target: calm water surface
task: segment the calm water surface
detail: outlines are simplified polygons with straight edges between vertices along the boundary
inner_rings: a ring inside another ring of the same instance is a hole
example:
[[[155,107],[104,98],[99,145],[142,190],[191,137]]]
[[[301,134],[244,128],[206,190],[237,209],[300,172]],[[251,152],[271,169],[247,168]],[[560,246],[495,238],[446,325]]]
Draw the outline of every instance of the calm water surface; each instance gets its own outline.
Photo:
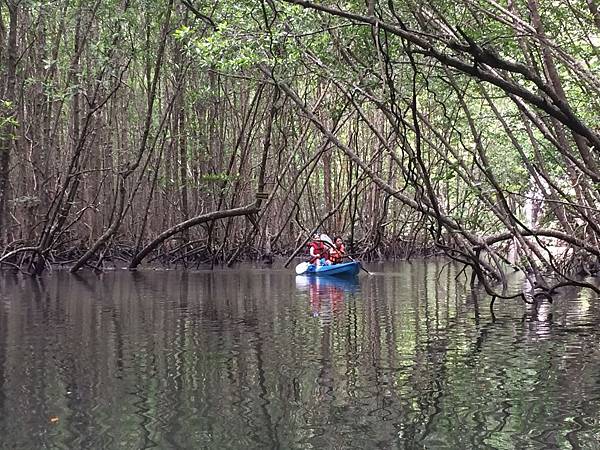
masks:
[[[8,449],[66,448],[123,449],[251,449],[500,448],[600,448],[600,302],[588,291],[570,290],[535,312],[518,301],[496,303],[496,318],[490,316],[488,297],[467,287],[458,270],[439,261],[373,265],[374,276],[362,275],[354,282],[297,278],[289,270],[245,268],[210,272],[149,271],[77,276],[59,272],[38,280],[0,274],[0,447]]]

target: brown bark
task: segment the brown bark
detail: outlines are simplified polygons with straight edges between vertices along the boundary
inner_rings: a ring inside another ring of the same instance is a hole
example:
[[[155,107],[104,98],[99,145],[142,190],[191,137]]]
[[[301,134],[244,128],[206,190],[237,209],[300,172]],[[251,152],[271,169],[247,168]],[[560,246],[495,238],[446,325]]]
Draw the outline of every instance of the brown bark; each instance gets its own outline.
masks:
[[[0,96],[5,102],[5,106],[0,105],[0,247],[3,247],[7,236],[7,230],[9,221],[7,214],[7,203],[9,183],[9,171],[11,156],[11,151],[13,147],[15,130],[14,126],[15,95],[17,57],[17,41],[18,11],[17,4],[11,0],[7,1],[9,13],[8,36],[6,50],[6,73],[2,81],[3,95]],[[1,58],[0,62],[4,62]]]
[[[600,12],[597,3],[593,0],[587,0],[588,7],[592,15],[595,26],[600,30]]]
[[[544,63],[544,67],[551,84],[555,91],[558,98],[564,105],[568,105],[568,100],[550,49],[542,42],[541,47]],[[584,137],[577,132],[573,132],[573,138],[579,151],[581,157],[588,169],[598,176],[598,167],[592,155]],[[545,30],[539,12],[538,0],[528,0],[533,25],[540,36],[545,37]],[[557,123],[556,129],[558,140],[566,150],[569,146],[563,131]]]
[[[417,47],[419,52],[438,61],[445,66],[452,67],[469,76],[492,84],[509,94],[517,96],[539,108],[560,122],[572,131],[579,134],[589,140],[590,145],[600,148],[600,136],[591,128],[586,125],[572,110],[569,105],[564,103],[548,85],[525,65],[512,62],[502,58],[494,51],[480,46],[471,40],[465,44],[453,42],[447,44],[456,52],[469,57],[472,61],[465,61],[449,54],[445,50],[436,48],[432,43],[420,34],[409,30],[403,27],[393,25],[375,18],[357,14],[305,0],[284,0],[285,2],[294,4],[359,23],[377,26],[391,34],[407,40]],[[544,95],[534,92],[511,80],[499,75],[496,70],[509,72],[522,76],[533,83]]]
[[[178,119],[178,132],[179,156],[180,178],[181,206],[183,219],[187,219],[189,215],[188,192],[188,158],[187,154],[188,150],[187,146],[186,129],[186,114],[184,101],[185,95],[184,81],[182,78],[181,83],[181,90],[179,94],[180,99]]]
[[[168,32],[170,25],[171,13],[174,0],[170,0],[167,7],[167,11],[162,31],[157,58],[149,94],[144,127],[140,144],[137,152],[133,157],[119,173],[118,188],[115,197],[115,204],[114,208],[113,221],[107,231],[95,241],[91,248],[80,258],[77,261],[70,271],[73,273],[79,270],[96,252],[107,241],[118,231],[124,218],[123,212],[125,200],[125,184],[130,175],[138,168],[147,149],[147,143],[150,135],[151,125],[157,93],[157,89]]]
[[[155,249],[170,237],[178,233],[200,224],[229,217],[243,216],[248,216],[252,214],[256,214],[259,210],[254,203],[244,207],[212,212],[200,215],[178,224],[162,233],[145,247],[134,257],[129,265],[129,269],[135,269],[147,255]]]
[[[266,192],[267,183],[266,177],[268,166],[269,154],[271,151],[272,143],[273,125],[276,119],[279,107],[278,103],[279,97],[279,91],[276,87],[271,97],[269,113],[266,124],[264,134],[262,157],[258,169],[258,179],[256,197],[256,207],[260,209],[263,201],[268,199],[272,193]],[[260,226],[260,222],[263,216],[254,215],[248,217],[253,229],[255,236],[261,232]],[[228,260],[226,265],[230,266],[237,257],[243,245],[238,245],[238,248]],[[245,245],[251,232],[246,231],[242,244]],[[269,239],[267,229],[268,223],[264,227],[264,231],[263,235],[265,239]],[[267,245],[269,249],[268,255],[270,255],[270,241]]]
[[[60,238],[68,228],[65,225],[75,201],[82,175],[85,162],[87,147],[95,136],[94,121],[95,115],[107,102],[117,89],[112,91],[103,99],[99,100],[100,88],[97,84],[92,92],[88,94],[88,110],[83,121],[81,117],[80,90],[84,88],[78,85],[73,96],[72,109],[70,118],[71,124],[70,142],[72,150],[62,181],[57,186],[54,197],[44,219],[44,227],[38,240],[40,251],[37,256],[43,255],[59,242]],[[84,9],[80,4],[77,8],[74,45],[68,75],[69,83],[75,83],[79,69],[80,59],[91,31],[91,25],[95,18],[100,3],[98,0],[92,7],[86,24],[82,24]],[[44,270],[44,261],[32,260],[33,273],[38,274]],[[100,68],[98,77],[101,81],[106,68]]]

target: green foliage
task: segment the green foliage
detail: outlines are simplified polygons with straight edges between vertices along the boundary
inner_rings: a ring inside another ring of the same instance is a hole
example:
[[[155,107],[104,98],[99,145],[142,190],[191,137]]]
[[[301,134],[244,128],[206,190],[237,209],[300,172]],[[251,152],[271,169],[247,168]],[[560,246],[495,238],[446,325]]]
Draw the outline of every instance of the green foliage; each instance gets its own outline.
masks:
[[[187,44],[188,51],[202,67],[215,69],[225,73],[238,73],[254,68],[257,64],[264,63],[276,67],[283,67],[287,71],[300,67],[304,63],[305,51],[309,50],[322,57],[330,55],[331,41],[327,34],[321,32],[321,22],[315,20],[314,14],[300,7],[284,4],[278,4],[276,13],[265,3],[246,0],[237,2],[220,2],[216,8],[206,6],[201,12],[211,16],[216,26],[215,30],[209,29],[204,24],[193,27],[182,25],[173,34],[175,38]]]
[[[14,112],[14,102],[4,99],[0,99],[0,138],[8,137],[13,140],[14,135],[11,129],[18,127],[19,124]],[[7,129],[9,130],[7,135]]]
[[[503,226],[488,206],[499,198],[487,175],[492,176],[517,211],[532,184],[528,163],[544,171],[569,200],[579,201],[559,149],[531,123],[526,130],[522,113],[504,91],[439,63],[425,51],[385,30],[279,1],[229,0],[193,3],[195,8],[214,23],[214,27],[174,1],[162,66],[155,71],[168,4],[154,0],[86,2],[55,2],[27,0],[22,2],[18,76],[20,117],[25,117],[23,136],[35,151],[48,147],[52,154],[40,156],[39,167],[50,167],[47,180],[61,179],[65,148],[72,146],[75,106],[82,126],[95,93],[100,98],[118,86],[118,93],[89,120],[81,172],[88,178],[134,159],[143,133],[152,77],[158,72],[157,97],[150,115],[150,137],[141,162],[152,151],[151,161],[163,159],[157,173],[159,186],[183,185],[213,194],[220,185],[240,180],[240,174],[227,175],[227,164],[234,148],[244,148],[244,161],[237,153],[231,168],[253,176],[260,160],[269,109],[275,90],[257,66],[268,65],[276,79],[284,80],[329,128],[336,124],[335,135],[394,189],[420,201],[426,176],[447,213],[469,228],[484,233]],[[510,62],[521,63],[544,79],[542,41],[533,34],[527,0],[512,1],[512,10],[486,0],[458,1],[435,0],[431,2],[376,2],[376,16],[386,22],[415,32],[445,54],[474,66],[473,59],[456,48],[472,41]],[[538,0],[550,50],[565,92],[577,116],[587,123],[597,124],[599,97],[590,87],[600,69],[599,36],[585,0],[564,1]],[[285,163],[302,168],[323,145],[323,136],[281,91],[271,144],[280,154],[270,159],[268,179],[281,182],[281,190],[294,191]],[[335,201],[344,194],[351,169],[358,171],[331,146],[333,182],[319,163],[310,178],[311,200],[299,199],[303,215],[309,202]],[[372,227],[378,214],[405,217],[397,203],[379,204],[373,189],[364,189],[353,200],[366,227]],[[358,14],[368,14],[365,0],[322,1],[320,3]],[[0,104],[0,130],[17,128],[15,103]],[[507,82],[514,82],[538,96],[540,89],[522,74],[498,70]],[[536,107],[527,105],[552,134],[558,125]],[[81,54],[74,56],[77,23],[81,26]],[[481,92],[487,93],[508,128],[504,127]],[[187,150],[187,168],[176,158]],[[267,86],[252,104],[253,95],[263,83]],[[517,14],[523,23],[517,27],[510,14]],[[16,192],[17,199],[28,198],[28,192]],[[187,147],[182,150],[180,136],[186,136]],[[325,199],[326,188],[332,191],[332,199]],[[29,173],[21,165],[14,173]],[[243,179],[239,186],[249,186],[251,180]],[[79,106],[71,100],[79,93]],[[389,158],[392,151],[400,164]]]

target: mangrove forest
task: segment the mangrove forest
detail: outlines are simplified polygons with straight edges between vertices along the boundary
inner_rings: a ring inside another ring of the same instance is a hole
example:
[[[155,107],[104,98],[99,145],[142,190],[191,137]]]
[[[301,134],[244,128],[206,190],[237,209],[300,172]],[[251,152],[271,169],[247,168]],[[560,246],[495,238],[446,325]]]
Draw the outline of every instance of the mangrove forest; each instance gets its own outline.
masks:
[[[597,0],[434,0],[428,1],[176,0],[2,0],[0,7],[0,266],[35,276],[57,266],[100,271],[108,267],[229,265],[246,260],[269,262],[280,256],[288,265],[315,232],[343,236],[352,257],[363,260],[402,259],[441,254],[458,262],[471,281],[494,298],[507,298],[507,275],[518,270],[528,280],[519,296],[526,301],[550,300],[564,286],[582,286],[600,292],[591,279],[600,269],[600,15]]]

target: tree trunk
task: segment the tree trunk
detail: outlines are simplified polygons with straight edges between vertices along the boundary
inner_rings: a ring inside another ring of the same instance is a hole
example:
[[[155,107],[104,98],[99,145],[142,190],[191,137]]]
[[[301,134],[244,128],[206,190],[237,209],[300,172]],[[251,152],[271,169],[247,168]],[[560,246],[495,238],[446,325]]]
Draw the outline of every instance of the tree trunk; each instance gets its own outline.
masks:
[[[9,18],[8,41],[6,56],[6,74],[3,82],[4,92],[2,96],[4,104],[0,106],[0,248],[4,247],[5,240],[8,235],[7,229],[9,221],[7,211],[7,203],[9,183],[9,173],[11,153],[14,143],[14,136],[15,132],[14,121],[16,105],[15,104],[15,93],[17,58],[17,37],[18,11],[17,4],[10,0],[7,2],[9,13]]]
[[[244,207],[212,212],[198,216],[178,224],[162,233],[139,252],[132,260],[128,269],[135,269],[147,255],[155,249],[171,236],[184,231],[196,225],[220,219],[244,215],[245,216],[256,214],[259,210],[255,203]]]
[[[87,262],[104,243],[108,241],[119,229],[124,218],[123,212],[125,200],[125,188],[128,177],[137,169],[141,162],[143,156],[147,149],[147,145],[150,133],[155,101],[157,94],[157,89],[168,32],[170,25],[171,13],[174,0],[170,0],[167,7],[167,11],[165,20],[161,34],[161,39],[151,86],[149,94],[144,127],[140,144],[136,153],[119,174],[120,180],[115,196],[113,220],[109,228],[93,245],[75,264],[71,269],[71,272],[75,272],[85,265]],[[129,203],[130,206],[133,199]]]

